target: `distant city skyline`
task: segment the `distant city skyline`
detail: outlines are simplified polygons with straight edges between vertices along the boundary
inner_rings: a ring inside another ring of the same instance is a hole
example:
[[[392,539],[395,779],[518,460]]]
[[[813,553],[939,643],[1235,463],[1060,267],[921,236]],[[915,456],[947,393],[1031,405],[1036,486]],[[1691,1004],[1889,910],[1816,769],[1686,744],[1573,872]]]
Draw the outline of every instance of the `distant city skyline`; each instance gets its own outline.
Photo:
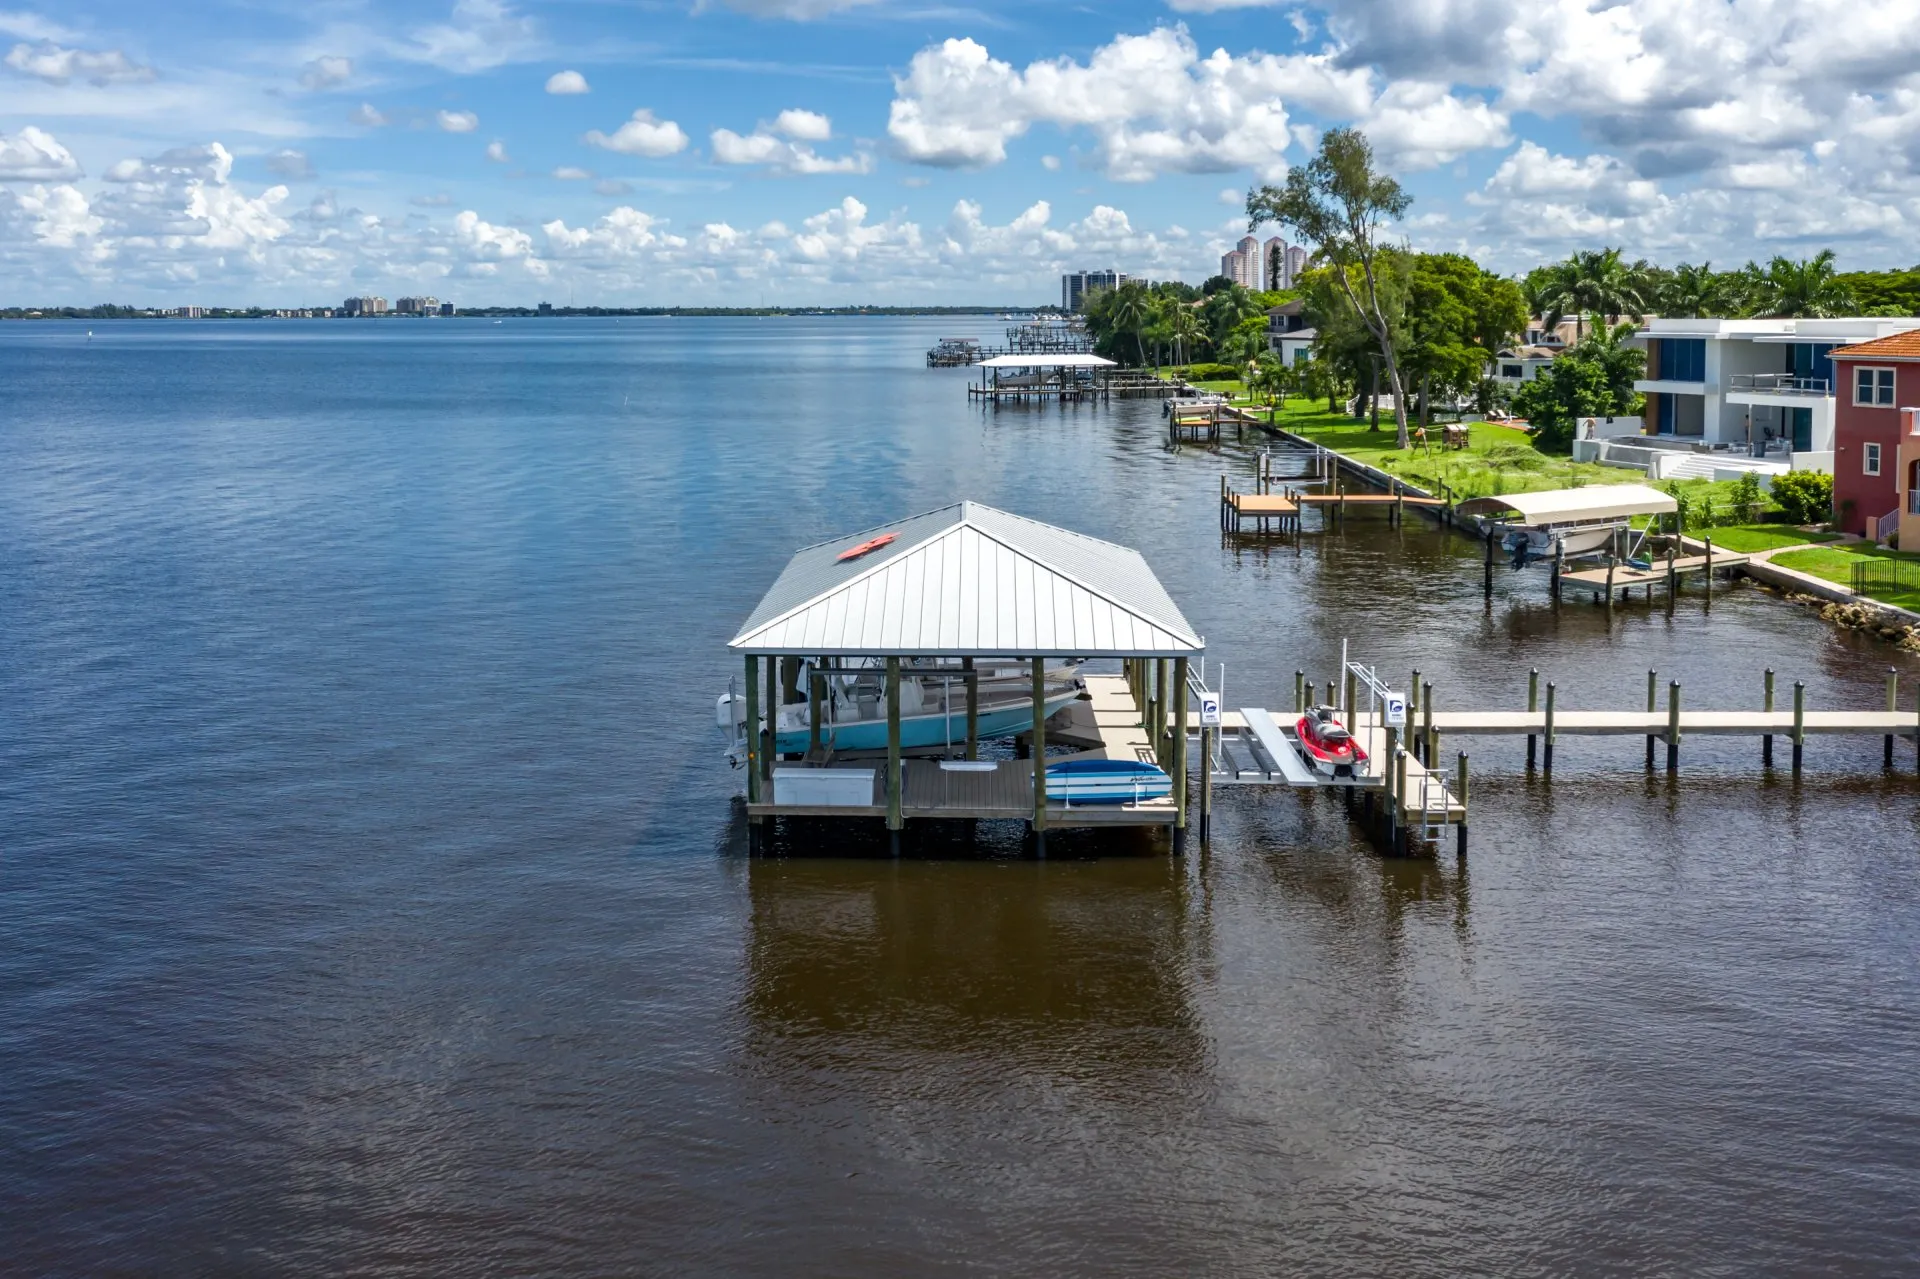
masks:
[[[1909,265],[1920,252],[1920,106],[1909,77],[1920,56],[1911,0],[1733,4],[1718,0],[1571,0],[1559,6],[1492,0],[1467,14],[1405,0],[1265,5],[1253,0],[1126,0],[1088,12],[1006,5],[908,11],[899,0],[723,0],[645,10],[536,0],[410,0],[406,4],[285,7],[226,0],[162,9],[121,0],[14,0],[0,26],[0,302],[178,304],[183,292],[253,304],[381,290],[503,303],[545,290],[586,305],[982,301],[1052,297],[1061,273],[1107,263],[1153,278],[1203,279],[1249,230],[1242,213],[1248,188],[1307,160],[1325,126],[1358,124],[1416,200],[1392,236],[1422,249],[1460,251],[1509,274],[1602,243],[1657,261],[1733,262],[1835,247],[1844,270]]]

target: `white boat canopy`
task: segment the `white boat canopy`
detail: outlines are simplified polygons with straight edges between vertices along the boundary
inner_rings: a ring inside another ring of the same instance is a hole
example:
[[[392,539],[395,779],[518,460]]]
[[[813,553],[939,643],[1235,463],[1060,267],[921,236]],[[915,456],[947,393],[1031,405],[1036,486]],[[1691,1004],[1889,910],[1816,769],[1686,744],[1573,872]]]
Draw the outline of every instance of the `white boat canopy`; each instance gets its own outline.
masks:
[[[973,502],[961,503],[805,548],[796,553],[728,647],[739,654],[963,657],[987,655],[1050,655],[1089,657],[1184,657],[1201,655],[1205,646],[1137,551]]]
[[[1593,485],[1576,489],[1550,490],[1471,499],[1458,504],[1457,512],[1464,515],[1502,515],[1511,511],[1519,517],[1517,522],[1528,526],[1541,527],[1588,522],[1625,520],[1635,516],[1668,514],[1677,511],[1677,502],[1673,496],[1643,484]]]
[[[1115,361],[1089,353],[1037,353],[1003,355],[979,361],[976,367],[993,368],[1102,368],[1115,366]]]

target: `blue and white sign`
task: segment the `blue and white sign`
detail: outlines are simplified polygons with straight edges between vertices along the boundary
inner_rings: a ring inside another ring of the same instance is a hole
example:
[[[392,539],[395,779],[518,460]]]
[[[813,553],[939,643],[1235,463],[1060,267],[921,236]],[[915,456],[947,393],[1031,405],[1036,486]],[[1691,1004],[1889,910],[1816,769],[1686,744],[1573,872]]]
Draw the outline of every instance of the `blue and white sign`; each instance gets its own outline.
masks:
[[[1221,708],[1219,695],[1209,693],[1201,695],[1199,703],[1201,725],[1205,727],[1218,727],[1221,723]]]
[[[1407,706],[1405,698],[1399,695],[1389,694],[1385,702],[1385,721],[1388,727],[1405,728],[1407,721]]]

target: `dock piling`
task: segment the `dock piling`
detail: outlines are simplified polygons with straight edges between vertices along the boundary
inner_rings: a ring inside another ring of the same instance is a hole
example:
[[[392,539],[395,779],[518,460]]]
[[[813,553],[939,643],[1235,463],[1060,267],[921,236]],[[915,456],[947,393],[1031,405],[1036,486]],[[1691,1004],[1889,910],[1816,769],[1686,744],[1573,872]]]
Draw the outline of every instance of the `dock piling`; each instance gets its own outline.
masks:
[[[1775,709],[1775,674],[1773,668],[1767,668],[1764,673],[1764,711],[1771,715]],[[1764,766],[1771,767],[1773,760],[1773,734],[1769,732],[1763,735],[1763,744],[1762,761]]]
[[[760,720],[758,657],[752,653],[744,657],[746,701],[745,727],[747,758],[747,791],[749,804],[761,803],[760,773],[763,750]]]
[[[1531,668],[1529,674],[1527,710],[1530,716],[1538,711],[1539,672],[1537,668]],[[1535,734],[1529,733],[1526,739],[1526,761],[1529,772],[1535,767],[1536,759],[1537,738]]]
[[[1421,762],[1430,768],[1437,766],[1437,732],[1433,724],[1432,689],[1431,681],[1423,684],[1420,701],[1423,727]]]
[[[1898,711],[1898,673],[1896,668],[1889,667],[1887,673],[1887,712],[1893,713]],[[1890,769],[1893,765],[1893,757],[1895,736],[1889,732],[1884,739],[1884,753],[1883,766]]]
[[[1680,719],[1681,709],[1681,684],[1677,679],[1669,682],[1668,724],[1666,738],[1666,770],[1670,773],[1676,772],[1678,767],[1678,754],[1681,741]]]
[[[1543,753],[1543,773],[1549,776],[1552,772],[1555,741],[1554,721],[1555,717],[1556,683],[1549,681],[1546,686]]]
[[[1657,670],[1649,669],[1647,675],[1646,702],[1646,711],[1650,716],[1657,711]],[[1650,732],[1645,738],[1645,766],[1647,771],[1653,771],[1656,737]]]
[[[1457,798],[1461,811],[1461,819],[1456,828],[1456,857],[1463,861],[1467,855],[1468,835],[1468,768],[1469,758],[1467,752],[1459,752],[1457,762],[1457,777],[1456,786]]]
[[[1032,825],[1034,833],[1036,857],[1043,860],[1046,855],[1046,825],[1047,789],[1045,755],[1045,704],[1044,657],[1036,656],[1032,659],[1032,716],[1033,810]]]
[[[1187,720],[1189,695],[1188,680],[1188,658],[1180,657],[1174,660],[1174,727],[1172,747],[1173,766],[1170,771],[1173,781],[1175,820],[1174,846],[1176,854],[1183,852],[1187,820],[1188,754]]]
[[[903,795],[900,676],[900,657],[888,656],[885,670],[887,714],[886,817],[891,856],[900,856],[900,831],[903,825]]]
[[[1303,670],[1296,669],[1294,681],[1295,697],[1295,711],[1297,715],[1305,715],[1307,708],[1306,701],[1307,693]]]
[[[1792,769],[1794,776],[1798,777],[1802,769],[1804,739],[1805,685],[1803,681],[1796,681],[1794,692],[1794,715]]]

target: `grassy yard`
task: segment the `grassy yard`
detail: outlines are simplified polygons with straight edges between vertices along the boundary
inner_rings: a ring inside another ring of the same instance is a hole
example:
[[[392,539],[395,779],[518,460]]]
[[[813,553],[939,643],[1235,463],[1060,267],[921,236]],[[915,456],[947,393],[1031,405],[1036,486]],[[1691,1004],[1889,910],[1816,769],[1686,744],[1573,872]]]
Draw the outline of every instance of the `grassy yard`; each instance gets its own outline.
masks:
[[[1342,413],[1327,413],[1323,401],[1309,402],[1295,399],[1276,415],[1276,425],[1432,491],[1442,481],[1461,497],[1494,496],[1540,490],[1627,483],[1646,483],[1645,476],[1637,470],[1574,462],[1568,457],[1539,452],[1524,431],[1489,423],[1469,423],[1470,443],[1466,450],[1450,451],[1440,448],[1438,427],[1431,429],[1432,447],[1397,450],[1390,417],[1384,416],[1378,432]],[[1732,481],[1679,480],[1696,518],[1711,504],[1720,511],[1730,511],[1734,501]],[[1763,549],[1819,539],[1783,529],[1786,540],[1760,542],[1760,538],[1780,536],[1764,525],[1747,525],[1756,544],[1729,549]],[[1208,384],[1225,392],[1237,387],[1237,383]],[[1779,509],[1763,499],[1763,513]]]
[[[1853,566],[1863,557],[1882,558],[1920,564],[1920,554],[1903,553],[1864,543],[1847,543],[1787,552],[1772,558],[1773,563],[1813,575],[1840,585],[1851,587]],[[1902,608],[1920,611],[1920,589],[1899,589],[1876,593],[1871,597]]]
[[[1836,541],[1840,535],[1828,532],[1809,532],[1795,526],[1783,524],[1745,524],[1723,526],[1694,531],[1696,537],[1711,536],[1715,546],[1739,553],[1747,554],[1809,543],[1823,543]]]

